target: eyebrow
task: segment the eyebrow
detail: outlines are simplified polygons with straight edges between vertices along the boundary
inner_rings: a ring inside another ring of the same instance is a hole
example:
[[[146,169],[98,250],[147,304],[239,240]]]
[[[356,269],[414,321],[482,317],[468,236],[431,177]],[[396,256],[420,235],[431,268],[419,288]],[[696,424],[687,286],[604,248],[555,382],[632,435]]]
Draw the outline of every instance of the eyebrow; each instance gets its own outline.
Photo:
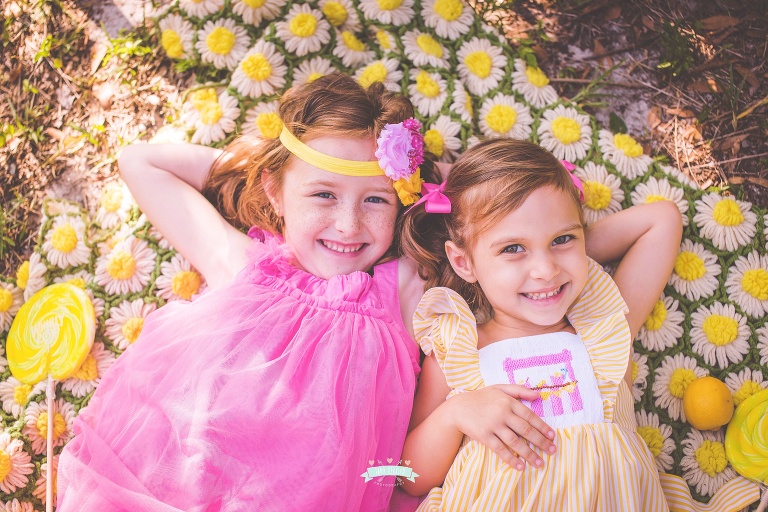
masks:
[[[509,245],[514,243],[518,243],[525,240],[525,238],[516,236],[512,236],[503,238],[493,242],[490,246],[491,248],[503,245]],[[558,235],[556,236],[561,236],[561,235],[571,231],[583,231],[584,227],[578,223],[574,223],[563,228],[557,231]]]

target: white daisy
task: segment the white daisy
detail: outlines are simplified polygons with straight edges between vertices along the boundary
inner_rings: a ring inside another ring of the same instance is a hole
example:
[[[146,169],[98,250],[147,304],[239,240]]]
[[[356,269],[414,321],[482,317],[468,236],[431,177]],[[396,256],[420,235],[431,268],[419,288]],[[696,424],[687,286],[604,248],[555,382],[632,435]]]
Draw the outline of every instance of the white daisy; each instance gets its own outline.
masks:
[[[677,344],[683,335],[684,331],[682,324],[686,317],[679,309],[678,301],[670,297],[666,297],[662,295],[661,299],[655,304],[653,310],[640,329],[638,334],[638,338],[646,349],[660,352]]]
[[[448,68],[448,58],[450,53],[444,46],[428,33],[424,33],[417,29],[405,33],[402,38],[405,56],[417,67],[431,66],[435,67],[444,68]]]
[[[524,99],[534,107],[539,109],[543,108],[552,103],[556,102],[558,98],[556,91],[549,83],[549,79],[541,69],[529,66],[521,59],[515,59],[514,64],[515,70],[512,74],[513,83],[512,88],[516,91],[523,95]]]
[[[621,133],[615,134],[607,130],[600,130],[599,133],[598,145],[606,158],[613,164],[622,175],[629,179],[633,179],[646,173],[649,167],[653,163],[651,157],[643,153],[643,147],[630,135]]]
[[[470,92],[478,96],[483,95],[498,86],[503,77],[507,63],[507,58],[504,54],[502,48],[495,46],[487,39],[475,37],[463,44],[457,53],[459,75]]]
[[[550,151],[559,159],[564,159],[574,163],[585,157],[592,141],[592,129],[589,116],[585,114],[580,114],[575,108],[559,105],[552,109],[548,109],[543,112],[541,123],[538,130],[541,145]]]
[[[726,457],[722,431],[713,432],[709,431],[704,432],[692,429],[682,442],[683,448],[683,456],[680,466],[683,471],[683,477],[691,487],[695,487],[697,493],[703,496],[712,496],[723,485],[737,476],[735,472],[728,464]]]
[[[0,281],[0,335],[10,329],[13,319],[23,303],[23,291],[13,284]]]
[[[17,286],[24,290],[24,301],[26,301],[39,290],[46,286],[47,282],[46,275],[48,271],[39,253],[33,252],[28,260],[22,263],[17,272]]]
[[[48,218],[52,218],[60,215],[71,214],[79,215],[82,211],[81,206],[78,204],[70,201],[58,199],[46,199],[44,203],[43,210],[44,216]]]
[[[696,300],[712,295],[719,285],[718,276],[722,272],[717,257],[705,249],[702,244],[688,240],[683,240],[680,251],[674,265],[674,270],[669,282],[678,292],[690,300]]]
[[[131,236],[122,242],[118,243],[111,252],[98,258],[97,262],[95,279],[97,284],[105,289],[107,294],[114,295],[140,292],[149,282],[155,266],[156,253],[149,247],[146,241]]]
[[[232,10],[242,18],[244,22],[252,25],[257,26],[264,20],[268,21],[276,18],[279,14],[282,8],[287,2],[287,0],[233,0],[232,5]]]
[[[695,352],[701,355],[709,365],[716,365],[720,368],[726,368],[731,363],[741,362],[750,347],[748,340],[750,335],[750,331],[745,317],[737,313],[733,305],[716,302],[709,307],[701,306],[691,314],[692,327],[690,334],[692,347]]]
[[[216,21],[208,21],[198,33],[197,40],[195,46],[200,54],[202,62],[211,64],[218,69],[233,69],[246,53],[250,43],[250,39],[245,29],[237,24],[233,19],[223,18]]]
[[[739,257],[729,269],[726,284],[729,299],[736,303],[748,315],[758,319],[768,314],[768,255],[761,255],[755,250],[746,255]]]
[[[133,236],[134,228],[133,226],[126,224],[122,224],[119,228],[105,239],[97,243],[97,252],[100,257],[111,252],[117,244]],[[143,214],[142,217],[146,218]]]
[[[461,0],[424,0],[422,4],[422,9],[421,14],[424,21],[425,25],[434,29],[438,36],[451,40],[456,40],[468,32],[474,21],[476,15],[474,11]]]
[[[276,37],[284,41],[286,50],[300,57],[319,50],[330,41],[330,25],[324,18],[321,12],[306,4],[294,4],[286,15],[284,21],[277,22]]]
[[[504,37],[497,28],[481,20],[480,26],[484,32],[495,37],[499,40],[503,40]]]
[[[453,101],[451,105],[451,111],[459,115],[464,122],[470,124],[473,122],[474,112],[474,108],[472,102],[472,98],[466,91],[464,87],[459,81],[454,82]]]
[[[243,134],[258,137],[264,139],[277,139],[282,131],[283,123],[277,112],[278,106],[278,101],[261,103],[249,109],[246,113],[245,122],[243,126]]]
[[[699,228],[701,235],[711,240],[717,248],[726,251],[735,251],[741,246],[749,244],[753,239],[756,232],[757,217],[751,210],[751,203],[740,201],[729,197],[723,198],[720,194],[713,193],[704,196],[696,202],[696,213],[693,220]]]
[[[399,92],[401,87],[400,82],[403,77],[403,73],[399,69],[399,61],[391,58],[385,58],[374,61],[362,68],[356,71],[354,77],[362,87],[367,88],[372,84],[376,82],[382,82],[389,91]]]
[[[161,33],[160,40],[161,44],[167,56],[174,59],[179,59],[193,56],[193,46],[194,28],[192,24],[177,14],[170,14],[159,21],[159,26]]]
[[[608,172],[604,166],[590,161],[582,167],[577,167],[573,172],[582,182],[585,196],[583,206],[584,217],[587,224],[591,224],[602,218],[621,210],[621,203],[624,199],[624,193],[621,187],[621,180]]]
[[[157,309],[157,305],[152,302],[146,302],[140,298],[132,301],[125,301],[114,307],[109,310],[109,316],[105,323],[105,334],[117,348],[124,350],[138,339],[143,327],[145,319],[148,315]]]
[[[74,396],[80,398],[84,397],[95,390],[105,372],[115,362],[115,356],[105,348],[103,343],[97,342],[92,345],[89,355],[79,368],[72,376],[61,383],[63,389],[70,391]]]
[[[41,500],[44,506],[46,503],[46,496],[47,476],[48,462],[41,463],[40,475],[35,484],[35,489],[33,490],[32,495]],[[55,454],[52,458],[52,472],[54,485],[53,486],[53,497],[55,501],[57,488],[56,484],[59,456]]]
[[[321,10],[330,24],[340,31],[360,32],[362,28],[358,15],[354,6],[350,0],[320,0],[318,5]]]
[[[665,357],[660,367],[656,368],[656,377],[652,388],[655,406],[666,408],[671,419],[675,421],[685,421],[685,416],[682,404],[683,395],[688,385],[695,379],[708,375],[708,370],[698,367],[695,359],[682,353]]]
[[[98,318],[103,314],[104,310],[105,301],[102,299],[94,296],[93,291],[87,286],[94,282],[94,277],[85,270],[81,270],[72,274],[67,274],[54,279],[54,283],[67,283],[76,286],[86,292],[94,307],[96,317]]]
[[[657,469],[662,472],[670,470],[673,463],[673,459],[672,454],[675,449],[675,444],[673,439],[671,439],[672,429],[669,425],[661,424],[658,415],[652,412],[636,411],[637,429],[637,433],[642,437],[653,456]]]
[[[631,364],[632,370],[632,388],[631,390],[634,402],[639,402],[647,387],[647,379],[649,372],[649,368],[646,356],[638,353],[634,352],[632,356],[632,360]]]
[[[737,407],[745,400],[754,394],[764,389],[768,388],[768,381],[765,381],[761,370],[755,369],[745,368],[737,374],[733,373],[729,373],[725,378],[725,384],[732,392],[734,403]]]
[[[332,53],[341,59],[344,66],[354,68],[373,59],[375,53],[371,50],[368,50],[365,44],[351,31],[345,30],[337,35],[336,41],[336,45]]]
[[[236,120],[240,114],[240,109],[237,99],[226,92],[217,95],[215,88],[204,88],[192,92],[189,96],[189,101],[185,104],[182,119],[188,126],[192,126],[195,130],[191,140],[193,143],[207,145],[224,139],[228,133],[234,132],[236,125]]]
[[[46,382],[42,381],[33,386],[21,382],[12,376],[5,380],[0,382],[0,399],[4,411],[16,418],[20,416],[31,398],[45,391],[46,386]]]
[[[382,53],[392,52],[398,50],[396,37],[384,30],[372,26],[369,30],[371,36],[375,37],[377,43]]]
[[[241,95],[255,98],[265,95],[270,95],[284,86],[287,69],[284,58],[275,45],[260,39],[244,56],[233,73],[230,83]]]
[[[294,85],[309,83],[313,82],[316,79],[329,74],[336,70],[330,61],[322,57],[314,57],[310,59],[302,61],[294,70],[293,81]]]
[[[654,177],[650,177],[647,182],[637,184],[631,194],[632,203],[636,205],[655,202],[663,200],[668,200],[674,202],[681,214],[684,227],[689,224],[689,219],[687,214],[688,206],[688,202],[684,197],[684,190],[670,184],[666,178],[658,179]]]
[[[196,295],[200,293],[204,288],[203,278],[197,271],[193,269],[187,260],[177,253],[169,262],[163,262],[161,265],[161,275],[156,279],[155,283],[157,287],[156,295],[168,300],[189,300]]]
[[[0,501],[0,512],[35,512],[35,509],[33,503],[20,501],[15,497],[12,501],[4,502]]]
[[[218,11],[224,6],[224,0],[180,0],[179,5],[189,16],[193,16],[198,18],[202,18]]]
[[[493,138],[506,137],[523,140],[528,139],[531,133],[531,126],[533,122],[529,107],[516,101],[513,96],[498,93],[493,97],[485,100],[480,110],[479,117],[479,126],[482,132],[486,137]]]
[[[430,126],[424,134],[425,150],[430,152],[437,157],[439,161],[448,162],[452,162],[461,146],[461,141],[458,136],[461,129],[461,123],[451,120],[450,116],[442,115]]]
[[[467,138],[467,142],[466,149],[470,148],[474,146],[480,142],[479,138],[473,135]]]
[[[397,26],[405,25],[409,23],[414,19],[413,0],[361,0],[359,4],[360,9],[366,18],[385,24],[391,24]]]
[[[162,249],[167,250],[171,249],[170,243],[162,234],[158,229],[153,226],[149,229],[148,233],[148,237],[154,242]]]
[[[410,98],[415,107],[420,114],[426,118],[430,117],[438,113],[442,108],[448,95],[447,90],[446,81],[437,73],[430,73],[424,70],[418,69],[411,69],[410,74],[411,82],[408,87]]]
[[[2,431],[0,434],[0,467],[3,470],[0,474],[0,489],[3,493],[10,494],[16,491],[17,489],[26,487],[28,480],[28,476],[34,472],[34,465],[31,461],[30,454],[25,451],[23,442],[19,439],[13,439],[8,432]]]
[[[103,188],[100,195],[99,207],[96,213],[95,220],[103,229],[111,229],[125,221],[134,203],[132,195],[125,184],[121,182],[119,183],[111,183]]]
[[[693,180],[681,171],[675,167],[666,165],[660,165],[661,170],[665,173],[678,180],[681,184],[686,185],[697,190],[700,189],[699,185]]]
[[[85,242],[85,234],[86,228],[83,220],[80,216],[62,215],[55,218],[50,228],[45,234],[42,248],[48,261],[59,268],[64,268],[78,266],[88,262],[91,252]]]
[[[24,416],[23,434],[27,436],[31,444],[33,452],[38,455],[46,453],[48,415],[45,400],[42,404],[35,402],[30,402],[27,407]],[[72,437],[72,424],[76,415],[73,405],[62,399],[54,400],[54,415],[53,439],[54,447],[61,446]]]

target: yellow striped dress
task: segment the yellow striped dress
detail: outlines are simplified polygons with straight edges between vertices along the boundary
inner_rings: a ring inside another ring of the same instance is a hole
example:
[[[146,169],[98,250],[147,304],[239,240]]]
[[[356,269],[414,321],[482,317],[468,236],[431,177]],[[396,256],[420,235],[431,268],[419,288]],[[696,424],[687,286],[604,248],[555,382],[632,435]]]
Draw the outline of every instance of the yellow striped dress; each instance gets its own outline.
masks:
[[[754,500],[757,491],[745,480],[729,482],[730,497],[716,509],[694,502],[684,480],[671,475],[660,476],[647,445],[637,433],[631,393],[624,379],[630,353],[631,336],[625,315],[627,307],[612,279],[594,262],[590,262],[588,281],[582,294],[566,314],[578,334],[563,333],[500,341],[478,350],[475,320],[468,306],[458,293],[446,288],[430,288],[421,301],[414,316],[414,328],[417,340],[426,354],[434,353],[452,390],[449,396],[489,385],[513,382],[541,390],[541,399],[527,404],[555,430],[557,451],[554,457],[535,448],[545,464],[539,469],[529,466],[522,472],[512,469],[483,444],[465,437],[442,487],[433,488],[419,507],[418,511],[591,511],[738,510]]]

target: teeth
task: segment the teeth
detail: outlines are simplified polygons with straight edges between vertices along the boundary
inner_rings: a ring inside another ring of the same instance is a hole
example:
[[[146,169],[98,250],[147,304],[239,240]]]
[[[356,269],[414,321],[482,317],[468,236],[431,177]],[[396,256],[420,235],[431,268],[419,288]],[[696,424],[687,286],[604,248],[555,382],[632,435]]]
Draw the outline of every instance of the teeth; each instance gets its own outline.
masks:
[[[546,293],[524,293],[523,295],[533,300],[540,300],[548,298],[553,296],[557,294],[562,290],[562,286],[556,289]]]
[[[330,241],[321,241],[322,244],[327,248],[337,252],[343,253],[347,253],[359,251],[363,246],[365,244],[360,244],[356,246],[344,246],[338,245]]]

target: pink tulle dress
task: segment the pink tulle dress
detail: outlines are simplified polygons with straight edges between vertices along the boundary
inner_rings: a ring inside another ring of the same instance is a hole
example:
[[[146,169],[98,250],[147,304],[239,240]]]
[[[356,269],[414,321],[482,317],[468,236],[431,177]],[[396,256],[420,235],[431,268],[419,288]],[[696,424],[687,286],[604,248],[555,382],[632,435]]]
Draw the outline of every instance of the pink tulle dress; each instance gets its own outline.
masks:
[[[398,464],[408,426],[418,369],[418,346],[410,339],[401,320],[398,296],[397,260],[375,267],[373,277],[363,271],[322,280],[291,265],[288,249],[278,237],[254,229],[250,263],[226,287],[206,293],[193,302],[171,303],[148,316],[140,339],[123,354],[103,378],[90,403],[75,420],[75,436],[60,456],[58,479],[58,511],[298,511],[387,511],[396,482],[391,475],[366,482],[362,476],[371,465]],[[397,510],[414,509],[417,503],[401,494],[391,501]]]

